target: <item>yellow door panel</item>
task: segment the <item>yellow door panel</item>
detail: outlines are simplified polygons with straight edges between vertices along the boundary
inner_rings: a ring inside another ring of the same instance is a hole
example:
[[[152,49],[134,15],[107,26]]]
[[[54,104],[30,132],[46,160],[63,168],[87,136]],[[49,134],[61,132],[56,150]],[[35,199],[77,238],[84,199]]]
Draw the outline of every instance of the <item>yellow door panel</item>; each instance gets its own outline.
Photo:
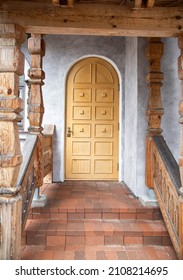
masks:
[[[96,97],[95,99],[97,103],[113,103],[114,99],[113,89],[97,89],[96,92]]]
[[[74,74],[73,80],[75,84],[81,84],[79,83],[84,84],[91,84],[92,80],[92,65],[91,63],[87,63],[89,64],[82,65],[78,68]]]
[[[65,170],[65,178],[73,180],[75,179],[100,180],[114,180],[118,179],[118,125],[119,119],[118,114],[119,110],[118,108],[119,104],[118,87],[119,82],[117,74],[112,65],[108,62],[100,58],[92,57],[81,60],[72,67],[68,75],[67,81],[66,104],[66,131]]]
[[[95,137],[100,138],[109,138],[113,137],[114,133],[113,135],[113,125],[107,124],[96,124],[95,127]]]
[[[77,88],[73,90],[73,102],[78,102],[82,103],[91,102],[91,89],[77,89]]]
[[[95,110],[96,114],[95,113],[96,117],[96,120],[113,120],[113,107],[111,106],[112,107],[100,106],[96,106]]]
[[[113,84],[114,81],[113,76],[109,69],[105,66],[98,63],[96,65],[96,83],[100,83],[98,84],[104,83],[104,84],[108,83]]]
[[[97,156],[112,156],[113,154],[113,142],[95,142],[94,149],[94,155]]]
[[[90,156],[91,154],[91,145],[90,141],[73,141],[72,144],[72,155],[75,156]]]
[[[90,174],[90,160],[84,159],[73,159],[72,162],[72,173],[75,174]]]
[[[95,174],[112,174],[113,172],[113,161],[111,160],[95,160],[94,163],[94,170]]]
[[[91,136],[91,125],[89,124],[73,124],[72,128],[73,126],[72,137],[75,138],[88,138],[86,137],[90,138]]]
[[[85,106],[73,106],[73,120],[91,120],[91,107],[89,106],[85,107],[87,106],[83,107]]]

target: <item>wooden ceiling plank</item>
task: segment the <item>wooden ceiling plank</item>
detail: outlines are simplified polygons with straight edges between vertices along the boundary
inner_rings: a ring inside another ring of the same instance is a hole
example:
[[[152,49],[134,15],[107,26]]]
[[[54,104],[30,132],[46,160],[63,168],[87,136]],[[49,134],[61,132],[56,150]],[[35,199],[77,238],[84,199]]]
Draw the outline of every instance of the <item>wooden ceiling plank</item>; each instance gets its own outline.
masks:
[[[183,8],[169,8],[155,7],[152,9],[137,9],[133,10],[129,7],[113,5],[91,4],[83,4],[75,3],[74,7],[71,9],[67,7],[63,8],[59,6],[54,6],[51,4],[47,4],[31,2],[11,1],[13,2],[5,1],[5,5],[0,5],[0,23],[15,23],[20,25],[25,28],[26,32],[46,34],[73,34],[119,36],[132,36],[155,37],[175,37],[181,32],[183,32]]]
[[[74,3],[74,0],[67,0],[66,3],[66,5],[64,6],[73,7]],[[52,4],[56,6],[62,5],[60,0],[52,0]]]
[[[155,4],[155,0],[147,0],[146,7],[149,8],[153,8]]]
[[[73,7],[74,5],[74,0],[67,0],[68,5],[69,7]]]
[[[142,7],[142,0],[135,0],[135,5],[133,6],[137,9]]]
[[[59,0],[52,0],[52,4],[55,5],[60,5]]]

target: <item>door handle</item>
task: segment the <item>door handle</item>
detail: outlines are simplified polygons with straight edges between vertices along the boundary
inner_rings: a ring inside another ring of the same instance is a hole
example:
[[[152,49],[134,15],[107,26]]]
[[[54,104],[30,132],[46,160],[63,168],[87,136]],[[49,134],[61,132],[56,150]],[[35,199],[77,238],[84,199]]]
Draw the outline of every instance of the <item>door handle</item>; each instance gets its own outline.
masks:
[[[67,127],[67,137],[71,137],[72,133],[71,128],[69,127]]]

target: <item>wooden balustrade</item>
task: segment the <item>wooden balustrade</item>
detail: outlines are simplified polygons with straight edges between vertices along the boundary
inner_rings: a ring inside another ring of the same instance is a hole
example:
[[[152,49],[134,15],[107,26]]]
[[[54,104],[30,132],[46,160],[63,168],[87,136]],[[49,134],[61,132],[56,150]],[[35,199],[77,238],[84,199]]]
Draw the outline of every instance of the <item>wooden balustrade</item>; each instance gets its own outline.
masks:
[[[19,194],[20,193],[22,197],[22,228],[23,230],[27,219],[28,211],[31,205],[32,200],[35,188],[35,175],[36,177],[35,169],[36,151],[37,147],[38,137],[37,135],[28,135],[25,144],[23,151],[23,161],[20,170],[17,185],[18,183],[20,190]]]
[[[3,205],[0,200],[0,259],[6,259],[6,256],[10,254],[2,243],[2,237],[3,235],[3,240],[10,235],[10,231],[13,230],[7,218],[8,213],[12,211],[18,212],[22,212],[21,216],[20,214],[21,219],[19,219],[20,227],[20,231],[23,231],[26,223],[29,209],[30,209],[36,185],[36,177],[37,173],[35,167],[38,159],[37,155],[38,143],[38,135],[32,134],[28,135],[22,151],[23,161],[21,165],[18,177],[16,191],[14,192],[14,196],[17,197],[17,201],[18,205],[14,205],[15,198],[8,197],[9,193],[7,193],[7,203],[4,202],[5,198],[3,197]],[[44,176],[49,177],[45,180],[52,180],[53,154],[52,150],[53,142],[54,126],[50,125],[45,126],[43,141],[44,153],[43,159],[44,171]],[[14,251],[19,251],[18,247],[21,242],[16,240],[11,254],[13,260],[15,255]],[[12,223],[16,225],[17,221],[15,218]],[[19,231],[18,231],[16,227],[17,235]],[[21,240],[21,234],[19,238]]]
[[[38,140],[38,135],[30,134],[27,138],[23,150],[23,161],[20,170],[18,178],[19,193],[21,194],[22,198],[22,228],[23,230],[26,223],[29,208],[30,208],[36,185],[36,175],[37,175],[35,167],[37,163],[35,162],[40,159],[37,158]],[[54,125],[46,125],[44,131],[43,143],[44,151],[43,156],[44,176],[49,176],[49,179],[52,180],[52,175],[53,159],[52,147],[53,143]]]
[[[45,183],[49,183],[52,182],[52,178],[53,160],[53,141],[54,129],[54,125],[45,125],[43,132],[43,150],[44,168],[44,181]]]
[[[167,145],[163,137],[164,136],[154,136],[151,138],[152,144],[151,154],[152,164],[152,179],[154,190],[156,194],[161,211],[168,230],[173,244],[178,257],[181,259],[183,258],[183,231],[182,227],[183,221],[183,194],[181,184],[180,176],[179,167]]]

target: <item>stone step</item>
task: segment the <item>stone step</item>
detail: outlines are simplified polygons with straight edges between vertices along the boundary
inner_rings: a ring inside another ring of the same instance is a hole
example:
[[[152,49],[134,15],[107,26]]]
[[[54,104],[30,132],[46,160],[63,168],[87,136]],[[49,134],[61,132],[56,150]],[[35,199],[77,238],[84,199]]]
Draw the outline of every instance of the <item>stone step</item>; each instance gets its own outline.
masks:
[[[111,245],[99,246],[67,246],[67,250],[62,249],[64,248],[59,249],[58,246],[31,245],[29,246],[27,245],[22,247],[21,256],[21,260],[156,260],[176,260],[177,258],[175,252],[171,246],[156,246],[152,245],[146,246],[141,245],[135,246],[121,246],[117,245],[109,246]]]
[[[59,221],[55,220],[49,221],[39,220],[39,222],[34,220],[29,220],[25,232],[26,245],[35,245],[56,246],[66,249],[70,246],[94,246],[117,245],[121,246],[132,245],[150,245],[167,246],[171,245],[171,241],[163,221],[138,220],[103,220],[98,219],[94,220],[65,220]]]
[[[70,220],[93,219],[91,220],[100,219],[107,219],[111,220],[116,219],[122,220],[126,219],[135,220],[162,220],[162,215],[160,209],[157,207],[152,208],[150,207],[133,207],[131,204],[129,207],[125,206],[124,208],[109,208],[105,207],[87,208],[80,207],[75,208],[71,208],[51,207],[47,206],[43,208],[32,208],[29,214],[29,219],[34,220],[38,219],[47,220],[49,219],[54,220]]]

